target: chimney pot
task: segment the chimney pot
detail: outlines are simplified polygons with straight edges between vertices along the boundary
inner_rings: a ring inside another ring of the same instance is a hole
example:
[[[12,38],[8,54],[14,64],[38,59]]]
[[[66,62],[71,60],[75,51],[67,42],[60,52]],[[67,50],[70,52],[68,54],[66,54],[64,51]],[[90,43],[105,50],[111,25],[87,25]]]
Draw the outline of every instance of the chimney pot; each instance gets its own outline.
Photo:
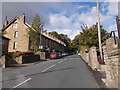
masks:
[[[21,20],[24,24],[25,22],[25,13],[23,13],[23,15],[18,18]]]

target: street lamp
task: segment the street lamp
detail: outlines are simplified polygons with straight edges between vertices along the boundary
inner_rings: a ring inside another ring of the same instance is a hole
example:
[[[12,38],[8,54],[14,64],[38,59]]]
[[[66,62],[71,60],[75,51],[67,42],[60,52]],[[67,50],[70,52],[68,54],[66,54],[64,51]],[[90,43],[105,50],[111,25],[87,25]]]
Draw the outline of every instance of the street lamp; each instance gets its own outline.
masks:
[[[100,19],[99,6],[99,0],[97,0],[97,9],[98,21],[98,34],[99,46],[100,56],[103,61],[102,47],[101,44],[101,38],[100,25]]]
[[[39,32],[40,36],[40,44],[39,48],[42,49],[43,49],[42,44],[42,35],[43,25],[42,25]]]

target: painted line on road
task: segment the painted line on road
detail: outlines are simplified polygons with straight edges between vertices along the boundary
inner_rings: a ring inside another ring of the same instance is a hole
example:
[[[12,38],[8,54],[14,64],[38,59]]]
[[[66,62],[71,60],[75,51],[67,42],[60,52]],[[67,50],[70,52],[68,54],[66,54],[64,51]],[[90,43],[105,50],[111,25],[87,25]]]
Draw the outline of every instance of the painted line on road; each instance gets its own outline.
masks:
[[[63,62],[63,60],[59,62],[57,63],[59,64]]]
[[[64,61],[68,59],[66,58],[65,58]]]
[[[19,84],[10,89],[11,90],[18,87],[28,81],[32,79],[30,78],[27,79]]]
[[[57,65],[55,64],[42,71],[43,72],[45,72],[55,66]]]

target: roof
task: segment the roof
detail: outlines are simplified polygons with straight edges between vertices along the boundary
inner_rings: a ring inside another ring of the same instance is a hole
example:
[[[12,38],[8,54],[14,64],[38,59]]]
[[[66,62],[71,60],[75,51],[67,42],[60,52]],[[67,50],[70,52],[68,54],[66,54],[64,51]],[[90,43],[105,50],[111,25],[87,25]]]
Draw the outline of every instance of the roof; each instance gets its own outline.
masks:
[[[9,27],[12,23],[18,19],[16,16],[15,18],[8,23],[7,26],[6,25],[3,29],[2,27],[2,31],[6,31],[4,30]]]
[[[18,17],[16,17],[7,24],[4,28],[2,28],[2,32],[5,31],[11,24],[14,23],[14,21],[16,21],[17,19],[19,19]],[[32,28],[34,31],[37,31],[33,28],[27,23],[26,22],[24,23],[28,27]],[[64,44],[65,43],[59,40],[59,41],[56,41],[56,42],[59,42],[61,44],[65,46],[67,46]],[[11,40],[9,38],[6,38],[6,37],[1,37],[5,39]],[[42,35],[44,35],[45,37],[48,37],[42,33]],[[51,39],[51,38],[50,38]],[[53,39],[54,40],[54,39]],[[60,42],[59,41],[60,41]]]

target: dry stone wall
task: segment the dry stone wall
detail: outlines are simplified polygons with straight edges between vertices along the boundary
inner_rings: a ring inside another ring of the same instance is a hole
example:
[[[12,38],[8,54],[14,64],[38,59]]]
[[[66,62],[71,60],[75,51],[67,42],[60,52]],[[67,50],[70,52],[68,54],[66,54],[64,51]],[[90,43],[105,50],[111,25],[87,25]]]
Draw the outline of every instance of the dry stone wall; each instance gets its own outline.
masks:
[[[98,70],[100,67],[97,57],[96,47],[91,47],[87,53],[86,50],[81,50],[80,53],[81,56],[86,63],[88,63],[89,66],[94,70]]]
[[[90,48],[89,53],[86,53],[85,50],[80,51],[81,56],[85,62],[87,62],[90,67],[91,67],[94,71],[96,67],[98,71],[104,71],[106,76],[106,77],[102,79],[104,83],[105,83],[108,88],[118,88],[119,85],[117,84],[120,84],[118,81],[120,81],[119,78],[120,80],[119,76],[120,77],[119,73],[120,69],[120,46],[119,48],[120,44],[120,40],[116,38],[116,42],[115,44],[115,40],[114,38],[110,38],[106,40],[102,46],[103,53],[103,57],[104,59],[105,65],[99,64],[98,62],[98,58],[97,54],[96,49],[95,47]]]
[[[115,42],[114,38],[108,38],[110,39],[106,40],[105,44],[102,46],[104,58],[105,66],[104,66],[100,69],[103,70],[106,72],[106,78],[104,79],[104,83],[105,82],[107,87],[112,88],[117,88],[118,86],[118,73],[119,69],[118,71],[118,65],[119,59],[120,51],[118,47],[118,43],[120,42],[119,39],[116,39],[117,43],[116,41],[116,45]]]

